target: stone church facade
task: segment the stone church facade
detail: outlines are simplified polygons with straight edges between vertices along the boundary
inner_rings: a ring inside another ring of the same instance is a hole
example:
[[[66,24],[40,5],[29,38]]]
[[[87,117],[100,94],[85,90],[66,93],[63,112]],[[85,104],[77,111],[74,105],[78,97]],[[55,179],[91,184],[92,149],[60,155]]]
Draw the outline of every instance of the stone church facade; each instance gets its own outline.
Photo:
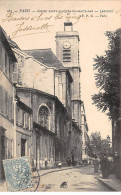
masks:
[[[2,160],[15,157],[24,156],[30,156],[34,167],[41,168],[56,166],[60,160],[65,165],[68,157],[72,159],[74,165],[80,163],[82,156],[82,141],[81,118],[81,108],[80,79],[80,74],[81,72],[79,60],[79,37],[78,32],[73,31],[73,27],[71,22],[64,23],[64,31],[56,33],[56,56],[51,49],[26,50],[22,51],[15,42],[12,41],[7,35],[1,27],[0,45],[5,51],[6,55],[0,49],[0,74],[2,74],[2,84],[0,87],[1,92],[7,86],[9,88],[5,90],[9,93],[7,98],[1,97],[0,102],[10,104],[8,114],[12,116],[3,116],[2,105],[0,114],[3,118],[0,122],[0,140],[2,135],[9,142],[5,141],[0,148],[2,158],[0,160],[0,166],[2,166]],[[2,147],[4,150],[4,155],[1,151]],[[8,54],[8,60],[5,59]],[[9,148],[9,153],[6,149]],[[6,126],[7,122],[9,125]]]

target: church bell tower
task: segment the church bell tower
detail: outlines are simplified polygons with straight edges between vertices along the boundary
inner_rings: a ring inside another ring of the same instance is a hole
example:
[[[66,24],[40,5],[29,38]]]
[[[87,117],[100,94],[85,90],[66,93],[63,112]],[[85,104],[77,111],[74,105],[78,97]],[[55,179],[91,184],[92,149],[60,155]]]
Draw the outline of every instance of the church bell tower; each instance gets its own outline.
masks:
[[[72,22],[65,22],[64,25],[64,31],[57,32],[56,35],[56,54],[58,59],[63,63],[64,67],[68,68],[70,72],[73,79],[73,82],[71,87],[72,91],[71,102],[72,100],[72,115],[74,120],[80,124],[81,124],[80,117],[81,107],[81,97],[80,88],[81,90],[80,81],[80,71],[81,73],[79,58],[79,41],[80,41],[78,32],[77,31],[73,31],[73,26]]]

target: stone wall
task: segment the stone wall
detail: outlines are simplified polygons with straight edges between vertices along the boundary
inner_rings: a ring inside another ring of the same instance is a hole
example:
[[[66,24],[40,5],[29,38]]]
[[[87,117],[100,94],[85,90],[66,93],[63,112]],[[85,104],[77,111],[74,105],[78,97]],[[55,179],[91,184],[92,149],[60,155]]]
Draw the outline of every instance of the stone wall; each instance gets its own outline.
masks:
[[[33,57],[30,57],[18,50],[17,51],[16,49],[15,54],[18,60],[18,85],[23,87],[34,88],[47,93],[54,95],[54,72],[53,68],[49,68],[44,65],[40,64],[40,63],[33,59]],[[49,81],[48,79],[49,77]]]

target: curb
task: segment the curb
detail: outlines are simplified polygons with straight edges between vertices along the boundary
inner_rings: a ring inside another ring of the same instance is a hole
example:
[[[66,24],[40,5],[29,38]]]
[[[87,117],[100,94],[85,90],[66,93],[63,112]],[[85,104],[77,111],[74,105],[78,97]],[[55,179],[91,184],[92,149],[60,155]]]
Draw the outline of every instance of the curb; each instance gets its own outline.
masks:
[[[118,191],[112,187],[97,177],[97,180],[108,188],[112,191]]]
[[[46,175],[50,173],[57,172],[70,169],[82,167],[84,166],[79,166],[77,167],[73,167],[65,168],[61,169],[61,168],[56,170],[52,170],[42,174],[42,176],[40,173],[40,177]],[[40,170],[39,172],[41,172]]]

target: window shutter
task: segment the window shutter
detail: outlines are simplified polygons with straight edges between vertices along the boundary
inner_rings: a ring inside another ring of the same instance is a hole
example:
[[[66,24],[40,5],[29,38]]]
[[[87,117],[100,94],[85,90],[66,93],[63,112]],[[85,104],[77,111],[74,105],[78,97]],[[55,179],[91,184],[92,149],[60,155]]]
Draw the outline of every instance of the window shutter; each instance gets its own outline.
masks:
[[[8,116],[10,120],[11,118],[10,107],[11,101],[10,100],[10,96],[8,96]]]
[[[0,68],[3,69],[2,58],[2,43],[0,41]]]
[[[60,88],[59,92],[60,90],[60,100],[63,101],[63,84],[61,82],[59,85],[59,90]]]
[[[19,126],[19,119],[20,121],[19,116],[19,112],[20,110],[17,106],[16,115],[16,121]]]
[[[3,94],[2,98],[3,106],[3,113],[5,116],[5,91],[3,87]]]
[[[0,87],[0,111],[2,114],[3,110],[3,89],[1,85]]]
[[[24,111],[22,109],[22,124],[24,127]]]
[[[25,125],[26,129],[28,126],[28,113],[26,113],[25,116],[25,123],[26,127]]]
[[[10,101],[10,117],[12,121],[13,119],[13,98],[11,96]]]
[[[11,81],[11,61],[12,60],[8,59],[8,63],[9,69],[8,67],[9,71],[9,77]]]
[[[6,94],[6,99],[7,103],[6,112],[8,118],[9,116],[9,104],[8,91]]]
[[[29,130],[31,130],[31,115],[29,113]]]
[[[13,140],[11,140],[11,158],[13,158],[13,151],[14,153],[13,148],[14,148],[13,144]]]
[[[7,108],[8,110],[7,101],[7,92],[5,90],[5,116],[7,116]]]
[[[24,111],[24,128],[26,128],[26,113]]]
[[[5,140],[6,153],[6,159],[8,159],[8,150],[9,146],[8,139],[7,137]]]
[[[5,72],[7,75],[7,67],[8,69],[7,64],[7,54],[5,52]]]
[[[15,85],[17,82],[17,64],[15,63],[13,64],[14,68],[12,77],[12,81]]]
[[[31,114],[27,113],[26,114],[26,119],[27,117],[26,124],[26,125],[29,130],[29,115]]]
[[[23,110],[20,110],[20,117],[19,115],[20,119],[20,126],[23,126]]]

